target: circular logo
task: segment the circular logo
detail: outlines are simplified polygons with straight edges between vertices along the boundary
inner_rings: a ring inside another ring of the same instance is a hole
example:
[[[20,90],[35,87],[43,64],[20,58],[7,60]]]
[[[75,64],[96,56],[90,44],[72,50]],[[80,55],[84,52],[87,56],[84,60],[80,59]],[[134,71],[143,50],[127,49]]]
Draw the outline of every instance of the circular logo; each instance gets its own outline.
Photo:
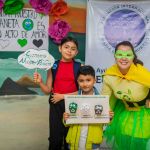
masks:
[[[107,19],[104,26],[104,34],[107,41],[112,47],[115,47],[117,43],[124,41],[130,41],[133,45],[135,47],[139,45],[141,43],[145,36],[145,29],[146,25],[143,18],[137,13],[134,11],[126,9],[122,9],[124,10],[119,10],[111,14]]]
[[[24,29],[28,31],[32,30],[33,28],[33,21],[30,19],[25,19],[22,24]]]

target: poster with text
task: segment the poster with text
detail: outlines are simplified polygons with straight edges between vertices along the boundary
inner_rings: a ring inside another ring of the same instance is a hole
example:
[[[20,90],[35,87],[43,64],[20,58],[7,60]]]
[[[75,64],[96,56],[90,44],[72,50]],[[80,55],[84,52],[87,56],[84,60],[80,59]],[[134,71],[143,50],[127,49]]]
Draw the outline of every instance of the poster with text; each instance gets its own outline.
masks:
[[[98,123],[109,123],[110,120],[109,115],[109,96],[99,95],[65,95],[65,113],[66,111],[69,115],[69,117],[66,121],[66,124],[81,124]]]
[[[143,61],[145,66],[150,70],[150,58],[149,60],[150,52],[150,11],[149,7],[150,5],[150,1],[119,1],[89,0],[87,7],[87,14],[86,47],[86,52],[85,63],[91,65],[95,68],[96,74],[96,80],[97,78],[96,85],[97,89],[100,89],[102,84],[102,75],[106,69],[115,63],[114,56],[114,52],[116,44],[123,41],[130,41],[133,45],[136,53],[139,59]]]
[[[41,15],[43,14],[36,13],[34,9],[24,8],[20,13],[11,15],[5,14],[4,14],[3,10],[0,14],[0,51],[14,51],[19,52],[24,51],[28,49],[36,49],[40,50],[43,49],[48,50],[48,32],[49,20],[49,16],[47,15],[48,16]]]

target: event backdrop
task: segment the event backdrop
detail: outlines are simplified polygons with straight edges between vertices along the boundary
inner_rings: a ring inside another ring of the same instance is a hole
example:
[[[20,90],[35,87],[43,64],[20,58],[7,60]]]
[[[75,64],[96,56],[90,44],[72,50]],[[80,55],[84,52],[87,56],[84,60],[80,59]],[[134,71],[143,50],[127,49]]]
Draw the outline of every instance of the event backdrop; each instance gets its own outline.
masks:
[[[79,44],[79,52],[75,59],[77,59],[82,62],[84,63],[85,59],[85,41],[86,21],[86,0],[64,0],[64,2],[66,2],[68,7],[68,11],[67,13],[60,16],[59,15],[59,19],[60,19],[67,22],[70,26],[71,27],[70,31],[68,35],[72,36],[77,39],[77,40]],[[14,48],[14,44],[10,50],[6,52],[0,47],[0,58],[5,59],[10,58],[14,58],[16,59],[21,52],[16,50]],[[57,44],[53,42],[51,38],[49,36],[48,45],[49,45],[48,50],[56,59],[60,59],[60,55],[58,51]],[[34,42],[33,46],[31,47],[36,47],[34,44],[35,44],[38,46],[40,46],[39,49],[44,48],[46,47],[41,47],[42,42],[43,40],[43,46],[47,44],[47,36],[44,31],[44,33],[40,33],[40,36],[44,36],[41,38],[37,38],[37,33],[36,35],[36,39],[37,41],[34,40]],[[44,15],[38,14],[34,12],[32,13],[38,15],[38,18],[41,17],[46,21],[46,18],[49,17],[49,23],[50,25],[55,21],[54,19],[56,18],[51,15]],[[29,46],[29,43],[27,44],[27,41],[22,39],[24,41],[19,40],[19,41],[16,40],[16,42],[19,42],[16,46],[20,43],[23,45],[26,44],[24,47],[24,50],[28,48],[27,46]],[[29,31],[26,30],[28,35],[28,43],[31,36],[33,38],[29,41],[32,42],[34,37],[29,35],[36,27],[36,25],[35,25],[33,29]],[[29,5],[29,0],[23,0],[25,3],[24,8],[30,9],[32,8],[30,4]],[[48,30],[47,21],[46,24],[41,20],[45,26],[45,30],[49,31]],[[4,29],[3,28],[2,26],[3,22],[1,20],[0,23],[0,30]],[[58,1],[58,0],[49,0],[53,3],[59,2]],[[7,46],[8,42],[4,40],[3,44],[3,46],[5,41],[5,46]],[[23,37],[27,35],[23,31],[22,35]],[[24,30],[24,29],[20,24],[20,30]],[[0,19],[2,19],[2,13],[0,13]],[[41,28],[40,26],[41,29],[43,25],[38,23],[38,27],[40,24]],[[32,23],[36,24],[36,20],[32,20],[35,21]],[[60,5],[60,7],[58,10],[62,7]],[[6,17],[3,15],[6,20]],[[21,23],[21,21],[19,18],[18,21],[19,19]],[[15,15],[18,16],[18,15],[19,14]],[[0,38],[1,40],[1,36]]]
[[[19,13],[12,13],[18,9],[22,3],[22,0],[4,0],[0,0],[0,123],[0,150],[11,150],[9,149],[18,150],[32,150],[44,150],[48,149],[48,145],[49,123],[48,119],[49,109],[48,96],[44,95],[38,85],[33,82],[33,74],[35,70],[42,74],[43,80],[46,81],[47,71],[44,69],[29,69],[17,63],[17,57],[28,49],[33,48],[39,50],[45,49],[54,56],[55,59],[61,58],[58,51],[58,45],[54,43],[50,36],[48,36],[48,27],[55,21],[53,16],[48,14],[44,15],[36,12],[34,8],[33,9],[29,3],[29,0],[23,0],[26,3]],[[77,59],[82,62],[84,62],[85,54],[85,32],[86,4],[86,0],[64,0],[69,8],[67,13],[60,16],[59,20],[60,19],[66,22],[70,25],[71,28],[68,34],[72,36],[78,40],[79,44],[79,53],[76,58]],[[54,4],[59,3],[59,0],[43,0],[47,2],[50,1]],[[61,5],[59,11],[62,7],[62,10],[66,8],[65,5]],[[43,2],[43,1],[32,0],[36,3]],[[13,14],[5,14],[6,10]],[[24,18],[29,13],[31,17]],[[2,8],[3,7],[2,2],[4,2],[6,7]],[[28,10],[32,9],[32,11]]]
[[[4,82],[9,78],[10,78],[14,81],[24,85],[28,82],[29,85],[33,77],[33,72],[34,74],[35,69],[28,69],[24,67],[17,63],[17,59],[20,54],[25,51],[29,49],[43,50],[43,49],[47,50],[52,54],[55,59],[60,59],[60,54],[58,50],[58,44],[54,42],[48,34],[48,30],[49,26],[55,22],[55,17],[49,14],[45,14],[37,13],[35,9],[29,4],[29,0],[24,0],[25,3],[23,9],[18,13],[6,14],[1,7],[0,14],[0,64],[1,62],[0,70],[1,68],[0,77],[0,88]],[[86,4],[86,0],[66,0],[63,2],[66,2],[68,7],[67,13],[60,16],[59,15],[59,19],[65,21],[70,26],[70,30],[68,35],[72,36],[78,40],[79,46],[79,53],[76,57],[77,60],[84,63],[85,59],[85,36]],[[38,72],[40,72],[46,81],[46,71],[39,68]],[[37,87],[32,89],[38,91],[38,94],[43,95]],[[52,0],[52,4],[59,2],[58,0]],[[33,86],[33,82],[32,80],[31,86]],[[74,19],[77,18],[79,19]]]
[[[150,58],[149,60],[150,52],[150,11],[149,7],[150,5],[150,1],[107,1],[89,0],[87,8],[87,21],[86,44],[86,61],[85,59],[86,64],[90,64],[93,65],[96,71],[97,84],[96,85],[99,90],[102,84],[102,75],[108,67],[114,63],[114,54],[115,45],[120,42],[125,40],[129,41],[134,45],[136,54],[137,54],[139,59],[143,61],[145,66],[150,69]]]

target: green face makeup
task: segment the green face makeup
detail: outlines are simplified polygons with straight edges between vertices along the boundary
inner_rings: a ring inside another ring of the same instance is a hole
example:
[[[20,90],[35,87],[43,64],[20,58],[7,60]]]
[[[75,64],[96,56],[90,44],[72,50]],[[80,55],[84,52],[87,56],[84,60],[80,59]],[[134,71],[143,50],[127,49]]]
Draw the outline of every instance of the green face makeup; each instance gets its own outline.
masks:
[[[115,58],[120,59],[125,58],[129,59],[133,59],[134,57],[133,51],[131,50],[125,51],[121,50],[117,50],[115,54]]]

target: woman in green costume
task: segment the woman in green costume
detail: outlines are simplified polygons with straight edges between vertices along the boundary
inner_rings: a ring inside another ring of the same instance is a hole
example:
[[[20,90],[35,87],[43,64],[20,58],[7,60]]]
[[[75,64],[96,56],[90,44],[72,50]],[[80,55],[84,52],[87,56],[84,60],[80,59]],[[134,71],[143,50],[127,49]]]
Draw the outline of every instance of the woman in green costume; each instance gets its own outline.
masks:
[[[104,132],[104,135],[106,139],[106,142],[110,145],[113,150],[150,150],[150,109],[148,106],[148,99],[150,84],[150,73],[147,69],[143,67],[143,63],[139,60],[138,60],[133,47],[131,43],[127,41],[123,41],[116,46],[115,52],[115,56],[116,64],[111,67],[107,69],[104,75],[103,85],[101,93],[103,95],[110,95],[110,106],[114,113],[115,114],[113,119]]]

